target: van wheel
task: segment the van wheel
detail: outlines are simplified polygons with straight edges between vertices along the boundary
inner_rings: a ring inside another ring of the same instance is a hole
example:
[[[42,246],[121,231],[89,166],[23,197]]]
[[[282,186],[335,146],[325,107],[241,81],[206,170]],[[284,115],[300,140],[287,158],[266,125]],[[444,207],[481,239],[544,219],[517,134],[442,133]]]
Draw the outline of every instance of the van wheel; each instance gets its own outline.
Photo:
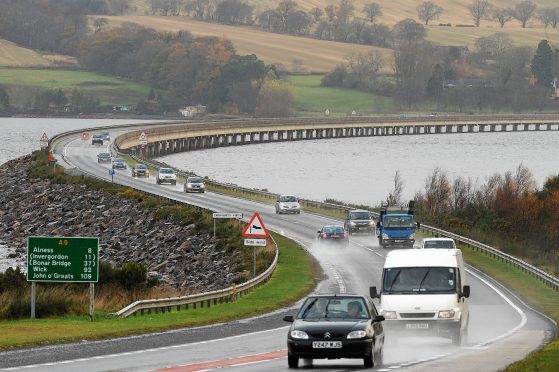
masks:
[[[374,362],[375,366],[381,366],[383,363],[383,348],[381,348],[376,355],[374,359]]]
[[[452,344],[455,346],[461,346],[463,341],[464,341],[464,336],[463,332],[460,328],[458,329],[453,331],[451,335],[452,340]]]
[[[297,368],[299,363],[299,359],[298,357],[288,353],[288,364],[289,368]]]

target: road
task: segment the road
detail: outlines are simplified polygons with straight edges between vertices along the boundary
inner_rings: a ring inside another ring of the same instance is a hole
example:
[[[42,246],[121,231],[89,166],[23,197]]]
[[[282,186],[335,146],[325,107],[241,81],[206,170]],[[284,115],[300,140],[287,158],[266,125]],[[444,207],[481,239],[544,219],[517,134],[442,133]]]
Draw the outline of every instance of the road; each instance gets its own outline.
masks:
[[[297,303],[292,308],[284,309],[256,318],[192,329],[185,329],[113,340],[90,342],[85,340],[81,343],[0,353],[0,370],[76,371],[111,370],[141,371],[162,369],[180,366],[180,371],[208,370],[219,367],[235,370],[287,370],[286,349],[287,324],[281,320],[285,314],[294,314]],[[440,338],[404,338],[395,343],[388,339],[385,345],[384,365],[374,368],[379,371],[400,370],[432,370],[495,371],[524,356],[549,340],[554,331],[554,325],[550,320],[529,308],[499,284],[470,268],[468,272],[472,292],[470,305],[471,317],[468,344],[462,347],[453,347],[448,340]],[[272,206],[210,192],[203,194],[184,194],[181,185],[156,185],[153,175],[148,179],[132,179],[127,171],[117,171],[113,181],[219,212],[242,212],[246,217],[258,210],[268,228],[298,241],[318,260],[327,277],[318,285],[316,292],[360,293],[367,294],[371,285],[379,286],[384,259],[388,250],[379,247],[375,238],[366,236],[352,236],[350,247],[344,248],[317,245],[315,237],[317,229],[323,225],[339,221],[308,213],[297,215],[276,215]],[[71,165],[98,177],[110,180],[108,164],[97,164],[96,155],[103,150],[77,138],[63,140],[56,149]],[[362,369],[362,360],[316,360],[314,366],[336,371]],[[111,129],[111,138],[115,138],[120,132]]]

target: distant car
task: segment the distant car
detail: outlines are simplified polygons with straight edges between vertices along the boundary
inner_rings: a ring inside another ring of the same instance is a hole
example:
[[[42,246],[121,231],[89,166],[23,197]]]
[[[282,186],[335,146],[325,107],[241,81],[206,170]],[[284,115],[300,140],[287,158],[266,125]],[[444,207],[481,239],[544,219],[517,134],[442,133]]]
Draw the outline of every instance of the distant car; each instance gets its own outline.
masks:
[[[372,215],[370,211],[364,210],[352,210],[348,212],[348,215],[344,223],[344,228],[348,231],[350,235],[354,233],[363,233],[372,234],[376,232],[376,225]]]
[[[156,177],[156,183],[159,184],[165,183],[169,183],[173,185],[176,185],[176,174],[173,168],[163,168],[163,167],[158,170]]]
[[[297,368],[300,359],[333,359],[347,358],[362,359],[366,369],[381,365],[383,357],[384,333],[382,322],[385,316],[379,315],[372,301],[360,295],[340,294],[322,294],[310,296],[304,302],[295,318],[289,315],[284,317],[284,321],[292,323],[287,335],[288,363],[289,368]]]
[[[103,145],[103,141],[102,137],[98,134],[94,134],[91,139],[92,146],[93,145]]]
[[[200,177],[194,176],[190,176],[192,177],[188,177],[184,185],[184,192],[188,193],[193,192],[205,193],[205,185],[204,180]]]
[[[127,165],[123,158],[115,158],[112,163],[112,168],[115,169],[127,169]]]
[[[100,153],[97,155],[97,159],[98,163],[106,163],[111,162],[111,154],[106,152],[102,152],[104,153]]]
[[[318,235],[317,239],[322,242],[333,242],[348,245],[349,243],[349,235],[347,231],[342,226],[330,225],[328,226],[324,226],[318,231]]]
[[[110,136],[109,132],[101,132],[100,135],[103,141],[110,141]]]
[[[133,166],[132,165],[131,171],[132,177],[149,177],[149,170],[147,166],[144,164],[138,163]]]
[[[276,201],[275,206],[276,214],[291,213],[300,214],[301,210],[301,206],[296,196],[290,195],[280,195]]]
[[[427,238],[423,239],[421,248],[424,249],[436,248],[437,249],[457,249],[457,247],[454,240],[450,238],[441,237],[438,237],[434,238]]]

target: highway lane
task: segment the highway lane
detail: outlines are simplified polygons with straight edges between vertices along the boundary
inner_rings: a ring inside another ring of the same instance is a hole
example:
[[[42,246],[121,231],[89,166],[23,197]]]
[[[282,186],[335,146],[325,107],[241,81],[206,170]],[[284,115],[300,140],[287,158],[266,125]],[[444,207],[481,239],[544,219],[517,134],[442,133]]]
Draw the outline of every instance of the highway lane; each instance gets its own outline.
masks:
[[[284,309],[273,314],[248,321],[241,321],[198,329],[183,330],[102,342],[90,342],[0,354],[0,367],[7,367],[36,365],[35,369],[44,370],[145,370],[198,363],[217,362],[235,369],[250,370],[287,370],[287,360],[280,354],[285,348],[286,323],[281,322],[284,313],[294,313],[295,309]],[[451,360],[454,370],[458,366],[473,371],[472,362],[479,355],[489,354],[476,369],[495,371],[537,347],[552,329],[548,321],[528,309],[515,299],[503,298],[495,290],[503,292],[503,288],[492,288],[481,280],[470,274],[470,283],[472,287],[470,332],[468,345],[460,348],[451,346],[448,340],[436,338],[417,339],[413,338],[404,339],[395,344],[388,341],[385,350],[385,367],[432,369]],[[379,247],[373,237],[354,237],[348,249],[317,245],[315,238],[317,228],[335,220],[307,213],[299,215],[275,215],[273,207],[209,192],[205,194],[183,194],[181,186],[155,185],[154,178],[134,180],[129,175],[129,171],[118,171],[113,180],[117,182],[217,211],[228,212],[243,212],[246,217],[258,210],[268,227],[300,242],[320,263],[328,277],[317,288],[318,292],[346,292],[367,293],[370,285],[379,285],[382,266],[387,251]],[[96,154],[102,150],[76,139],[64,142],[62,151],[74,165],[109,181],[109,165],[101,165],[96,162]],[[362,362],[358,360],[315,361],[315,365],[337,370],[361,368]],[[248,365],[242,356],[260,356],[263,360]],[[518,327],[522,327],[510,335],[506,334]],[[118,135],[117,131],[111,131],[112,138]],[[44,365],[44,361],[56,364]],[[242,365],[235,367],[236,360]]]

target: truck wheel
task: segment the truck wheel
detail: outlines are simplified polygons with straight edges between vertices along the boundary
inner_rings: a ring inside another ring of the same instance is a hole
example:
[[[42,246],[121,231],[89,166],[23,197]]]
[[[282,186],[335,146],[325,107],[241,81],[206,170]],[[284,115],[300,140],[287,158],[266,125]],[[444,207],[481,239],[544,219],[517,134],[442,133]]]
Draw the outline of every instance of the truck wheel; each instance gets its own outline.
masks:
[[[369,355],[365,355],[363,359],[364,364],[364,368],[373,368],[375,364],[375,357],[374,348],[372,347]]]
[[[379,238],[378,241],[380,247],[383,248],[385,247],[383,243],[383,239],[381,238]]]
[[[459,329],[453,331],[451,335],[452,339],[452,344],[455,346],[461,346],[463,341],[464,341],[463,335],[463,331],[459,328]]]

